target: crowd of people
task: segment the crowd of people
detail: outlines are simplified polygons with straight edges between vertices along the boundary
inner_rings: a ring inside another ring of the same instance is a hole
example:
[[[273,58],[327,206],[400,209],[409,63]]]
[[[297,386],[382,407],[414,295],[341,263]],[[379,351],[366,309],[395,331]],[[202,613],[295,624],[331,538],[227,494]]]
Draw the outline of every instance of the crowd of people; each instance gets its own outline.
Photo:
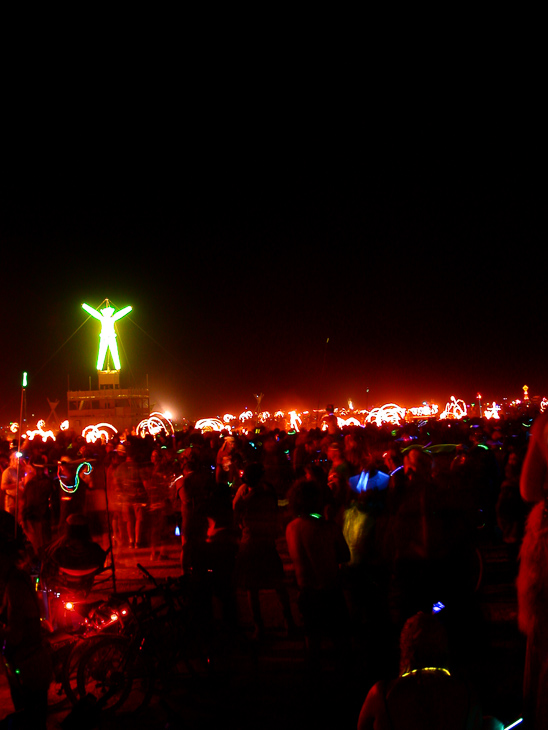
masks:
[[[450,660],[457,671],[465,670],[480,643],[481,622],[476,594],[479,570],[477,543],[487,537],[505,544],[516,566],[532,501],[539,501],[542,489],[521,496],[520,478],[529,443],[530,421],[425,421],[399,426],[338,427],[336,420],[327,414],[320,427],[299,432],[253,428],[246,433],[199,432],[189,426],[174,435],[140,438],[128,431],[111,441],[89,444],[75,433],[61,431],[55,441],[22,443],[20,456],[9,442],[0,443],[0,464],[4,522],[27,547],[30,565],[51,565],[53,557],[100,566],[109,550],[148,548],[151,560],[166,560],[175,530],[181,534],[181,574],[218,598],[226,626],[239,631],[237,591],[248,593],[254,640],[265,636],[260,597],[263,588],[276,591],[289,635],[304,632],[307,666],[312,674],[321,672],[323,639],[329,639],[342,672],[356,654],[374,657],[379,671],[412,679],[376,688],[360,715],[359,728],[399,727],[409,689],[422,687],[418,673],[429,666],[415,656],[402,670],[402,636],[425,636],[440,645],[435,670],[427,678],[437,691],[446,686],[454,706],[469,695],[458,682],[446,683]],[[299,594],[299,616],[293,615],[279,548],[279,539],[285,539]],[[101,553],[66,548],[78,530],[88,531]],[[21,570],[11,558],[0,579],[12,574],[23,585]],[[474,705],[474,717],[466,727],[481,727],[481,711]],[[9,533],[1,539],[13,546]],[[435,625],[443,624],[443,639]],[[393,719],[387,725],[386,707]]]

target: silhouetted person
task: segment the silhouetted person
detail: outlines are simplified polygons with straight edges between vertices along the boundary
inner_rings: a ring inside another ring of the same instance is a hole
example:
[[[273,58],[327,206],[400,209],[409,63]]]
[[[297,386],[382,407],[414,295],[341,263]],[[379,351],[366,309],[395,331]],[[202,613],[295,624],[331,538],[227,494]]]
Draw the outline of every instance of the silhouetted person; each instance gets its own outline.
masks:
[[[41,556],[43,547],[51,542],[52,534],[52,518],[50,508],[50,502],[53,497],[53,482],[47,472],[46,456],[38,455],[32,462],[31,466],[34,472],[25,485],[24,494],[23,521],[23,527],[36,555]]]
[[[275,490],[263,479],[264,471],[262,464],[252,463],[247,466],[244,472],[243,483],[238,490],[233,502],[235,524],[241,529],[241,537],[236,562],[236,575],[237,585],[247,591],[250,602],[255,628],[255,638],[261,638],[264,634],[264,624],[261,611],[259,593],[261,589],[275,589],[281,604],[288,631],[293,631],[294,626],[289,597],[284,581],[283,565],[276,546],[276,539],[279,534],[278,509],[278,500]]]
[[[107,554],[101,546],[92,539],[86,516],[79,514],[71,514],[67,519],[66,528],[62,535],[46,547],[42,570],[46,583],[52,583],[80,589],[84,591],[89,591],[93,584],[95,574],[104,566]]]
[[[46,730],[48,688],[52,678],[52,662],[48,644],[43,641],[40,620],[40,609],[33,583],[29,574],[19,566],[22,555],[22,541],[14,536],[14,523],[4,519],[6,512],[0,521],[0,645],[4,645],[3,656],[13,704],[21,724],[15,725],[30,730]]]
[[[289,494],[291,510],[297,516],[286,526],[286,537],[289,554],[295,568],[295,575],[299,590],[299,607],[303,618],[308,658],[311,668],[316,668],[319,662],[322,637],[327,635],[335,641],[342,656],[346,649],[349,616],[340,578],[340,564],[350,561],[350,552],[340,527],[334,521],[325,519],[322,515],[322,497],[320,489],[315,482],[302,479],[293,486]]]
[[[462,730],[481,730],[483,721],[481,710],[475,694],[465,682],[453,674],[449,662],[447,638],[443,626],[436,617],[426,613],[420,613],[407,620],[400,637],[400,672],[398,678],[388,682],[379,680],[368,693],[358,719],[358,730]]]
[[[524,699],[524,716],[528,727],[540,730],[548,727],[548,517],[547,509],[548,483],[548,411],[537,418],[531,431],[530,440],[521,475],[520,486],[521,495],[526,502],[535,504],[529,515],[520,553],[520,565],[517,584],[518,602],[518,626],[527,638],[523,693]]]
[[[144,514],[148,498],[147,489],[147,474],[137,459],[135,445],[126,442],[124,447],[126,458],[116,469],[114,473],[115,488],[121,505],[122,518],[126,525],[128,539],[130,548],[142,547]]]
[[[183,476],[176,481],[176,487],[181,509],[181,566],[183,575],[190,575],[202,564],[208,526],[206,508],[211,490],[214,482],[211,471],[205,468],[196,454],[191,454],[183,467]]]

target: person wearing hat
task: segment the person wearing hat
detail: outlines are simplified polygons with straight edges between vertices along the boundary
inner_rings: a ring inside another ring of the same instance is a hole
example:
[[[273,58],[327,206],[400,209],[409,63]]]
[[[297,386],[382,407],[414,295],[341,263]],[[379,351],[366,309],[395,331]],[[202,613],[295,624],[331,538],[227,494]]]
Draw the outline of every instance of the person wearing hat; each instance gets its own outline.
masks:
[[[23,513],[23,528],[37,556],[40,557],[44,546],[50,542],[52,537],[52,523],[50,505],[54,492],[53,481],[49,475],[45,456],[38,454],[31,462],[31,475],[25,486]]]
[[[92,539],[87,518],[82,513],[73,513],[66,518],[66,528],[64,533],[46,548],[42,569],[42,574],[47,583],[57,582],[62,585],[86,591],[90,590],[93,584],[95,574],[104,567],[107,553],[101,546]]]

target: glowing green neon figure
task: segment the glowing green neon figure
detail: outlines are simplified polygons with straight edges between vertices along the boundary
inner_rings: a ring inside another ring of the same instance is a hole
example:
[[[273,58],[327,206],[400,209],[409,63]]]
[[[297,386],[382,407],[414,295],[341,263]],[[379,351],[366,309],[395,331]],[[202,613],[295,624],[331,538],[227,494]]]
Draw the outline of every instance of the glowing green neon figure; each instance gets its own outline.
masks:
[[[98,359],[97,364],[97,370],[102,370],[108,348],[110,350],[114,365],[116,370],[121,370],[121,365],[116,340],[116,335],[113,324],[131,311],[132,307],[128,306],[120,310],[114,314],[114,308],[109,306],[109,301],[106,300],[108,306],[99,311],[84,303],[82,306],[86,312],[101,322],[100,342]]]

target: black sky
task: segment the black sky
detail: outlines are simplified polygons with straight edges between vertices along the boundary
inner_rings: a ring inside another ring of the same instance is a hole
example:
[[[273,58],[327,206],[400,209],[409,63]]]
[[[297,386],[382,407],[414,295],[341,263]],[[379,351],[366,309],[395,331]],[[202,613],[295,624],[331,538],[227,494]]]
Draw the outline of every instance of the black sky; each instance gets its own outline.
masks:
[[[264,409],[354,404],[362,408],[393,400],[409,406],[432,398],[443,404],[452,394],[470,401],[479,390],[486,400],[519,397],[525,383],[533,394],[548,395],[544,278],[546,259],[546,187],[535,141],[510,124],[498,125],[473,103],[456,111],[450,104],[429,114],[395,103],[381,116],[373,105],[345,104],[328,94],[314,105],[278,94],[275,102],[265,94],[260,106],[214,103],[204,108],[187,101],[182,114],[151,101],[146,115],[119,99],[116,113],[107,105],[91,106],[85,125],[76,109],[62,124],[32,125],[6,142],[0,229],[3,270],[3,354],[0,360],[0,421],[17,419],[22,371],[29,371],[28,410],[48,414],[47,398],[65,403],[67,386],[86,389],[95,367],[99,326],[80,309],[84,301],[97,307],[107,297],[118,308],[131,304],[135,310],[120,325],[124,385],[139,387],[148,379],[154,406],[191,418],[234,412],[253,406],[255,393],[264,393]]]

